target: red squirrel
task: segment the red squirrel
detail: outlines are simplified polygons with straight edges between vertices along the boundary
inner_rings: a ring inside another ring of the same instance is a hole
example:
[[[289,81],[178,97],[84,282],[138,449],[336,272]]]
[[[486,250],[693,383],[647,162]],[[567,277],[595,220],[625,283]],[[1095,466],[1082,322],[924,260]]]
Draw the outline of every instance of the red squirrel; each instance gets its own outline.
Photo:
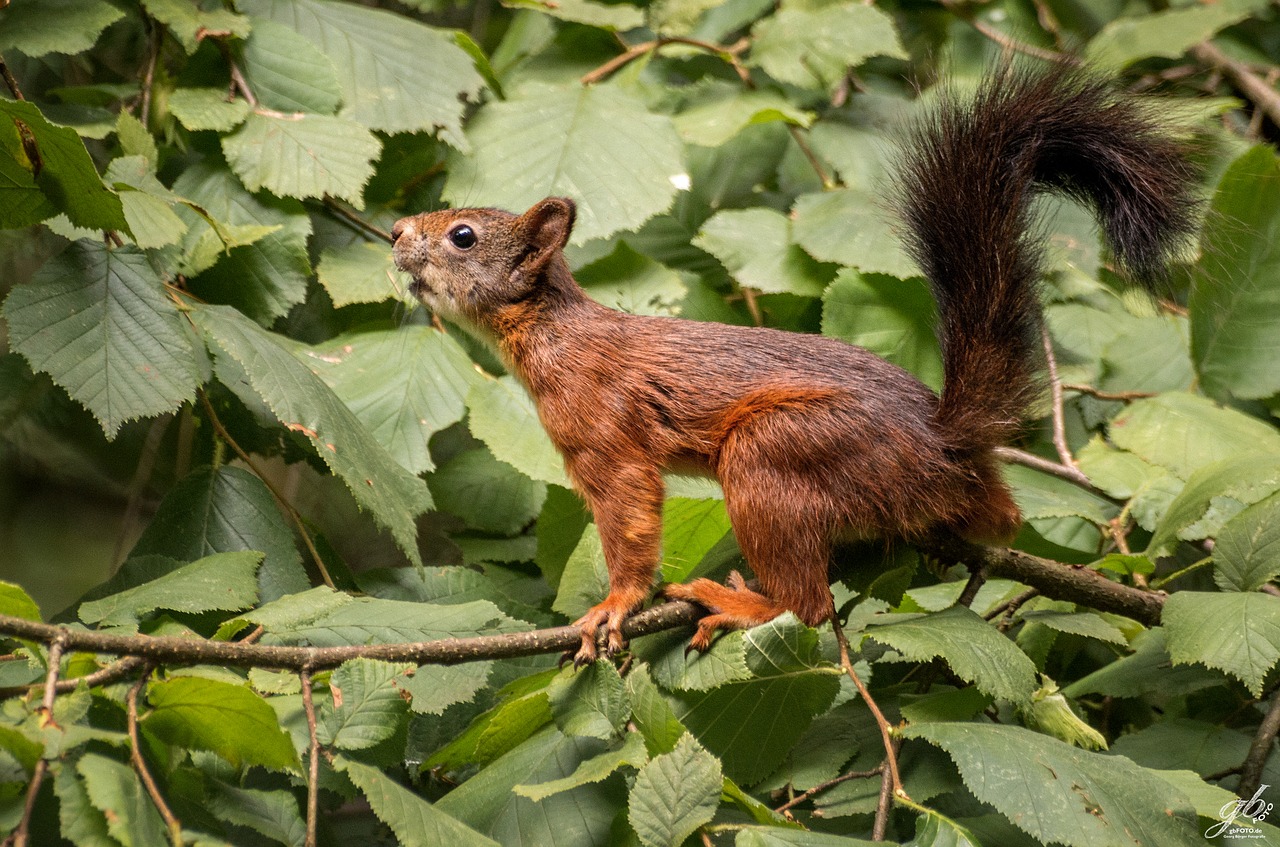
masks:
[[[412,292],[431,308],[488,338],[534,398],[539,417],[596,520],[609,573],[609,595],[575,623],[583,634],[576,664],[594,661],[600,635],[610,656],[624,647],[621,623],[646,600],[659,562],[664,468],[716,476],[741,550],[760,587],[754,591],[735,573],[725,586],[703,578],[664,591],[707,608],[690,646],[705,651],[717,629],[750,627],[788,611],[813,626],[834,614],[827,568],[834,540],[877,537],[913,539],[940,528],[979,543],[1008,543],[1020,528],[1021,516],[992,451],[1013,436],[1038,393],[1039,295],[1043,248],[1032,212],[1032,198],[1043,189],[1064,193],[1093,207],[1120,268],[1139,278],[1156,275],[1192,229],[1195,177],[1184,144],[1166,133],[1144,105],[1076,69],[1056,65],[1043,73],[1003,69],[964,104],[948,99],[906,140],[894,192],[907,243],[936,296],[945,381],[940,397],[909,373],[861,348],[828,337],[680,319],[625,314],[596,303],[576,284],[562,251],[574,224],[575,206],[569,199],[547,198],[520,215],[492,209],[454,209],[404,217],[392,229],[395,263],[413,277]]]

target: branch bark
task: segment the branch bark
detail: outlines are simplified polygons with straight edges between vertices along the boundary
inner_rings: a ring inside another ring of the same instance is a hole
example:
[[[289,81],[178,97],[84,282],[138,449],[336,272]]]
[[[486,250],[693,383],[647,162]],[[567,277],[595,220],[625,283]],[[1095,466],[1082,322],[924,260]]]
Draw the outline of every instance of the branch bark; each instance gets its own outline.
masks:
[[[216,641],[168,636],[125,635],[68,628],[0,614],[0,634],[49,644],[61,640],[68,650],[137,657],[155,664],[214,664],[311,672],[333,668],[354,657],[417,664],[458,664],[474,661],[563,652],[581,644],[578,628],[566,626],[534,631],[422,642],[317,648]],[[987,577],[1004,577],[1024,583],[1050,598],[1078,603],[1098,610],[1120,614],[1150,626],[1159,624],[1165,594],[1137,589],[1110,580],[1091,569],[1063,564],[1019,551],[971,544],[953,536],[939,534],[915,543],[920,550],[943,560],[981,569]],[[633,615],[623,626],[624,637],[632,638],[693,624],[703,614],[699,608],[686,602],[667,602]]]

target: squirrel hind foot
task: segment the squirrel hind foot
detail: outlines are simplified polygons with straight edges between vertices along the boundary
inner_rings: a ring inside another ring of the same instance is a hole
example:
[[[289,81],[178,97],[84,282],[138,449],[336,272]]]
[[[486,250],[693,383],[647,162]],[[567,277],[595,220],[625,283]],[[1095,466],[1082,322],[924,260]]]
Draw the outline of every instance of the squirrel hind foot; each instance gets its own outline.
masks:
[[[669,599],[690,601],[704,607],[710,612],[701,619],[689,644],[689,650],[704,652],[709,649],[717,631],[724,630],[745,629],[765,623],[788,611],[785,606],[751,588],[736,570],[728,575],[725,586],[703,577],[686,584],[672,584],[665,587],[662,594]]]

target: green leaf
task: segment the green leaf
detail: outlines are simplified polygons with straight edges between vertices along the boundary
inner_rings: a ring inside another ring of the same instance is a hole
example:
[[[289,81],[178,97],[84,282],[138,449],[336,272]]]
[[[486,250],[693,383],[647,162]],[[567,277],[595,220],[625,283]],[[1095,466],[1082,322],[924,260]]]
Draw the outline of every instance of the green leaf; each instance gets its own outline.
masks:
[[[547,690],[556,723],[565,735],[586,736],[606,739],[615,738],[630,715],[630,708],[624,683],[616,668],[608,661],[600,660],[583,669],[563,673],[554,679]]]
[[[260,479],[242,468],[222,464],[219,468],[199,468],[177,483],[168,493],[132,551],[130,556],[161,555],[185,562],[193,562],[211,554],[249,550],[262,552],[262,564],[258,571],[257,582],[263,602],[308,589],[309,582],[293,539],[293,532],[282,516],[271,492]]]
[[[1135,652],[1108,664],[1064,688],[1064,695],[1077,698],[1090,694],[1099,694],[1116,697],[1142,697],[1155,693],[1163,697],[1173,697],[1210,687],[1222,685],[1224,680],[1221,675],[1198,666],[1172,666],[1166,643],[1166,628],[1160,627],[1138,634],[1132,645]]]
[[[446,605],[362,597],[358,597],[339,604],[327,604],[319,613],[307,618],[301,615],[279,620],[263,642],[299,644],[320,647],[385,643],[410,643],[494,633],[524,631],[530,627],[506,616],[490,602],[481,600]],[[254,615],[244,616],[252,621]]]
[[[1245,453],[1204,466],[1193,473],[1160,520],[1145,553],[1151,559],[1168,553],[1176,539],[1195,540],[1217,534],[1223,523],[1241,511],[1244,506],[1263,499],[1280,489],[1280,453],[1262,454]]]
[[[1166,10],[1149,14],[1118,18],[1109,22],[1089,42],[1085,57],[1092,66],[1119,69],[1134,62],[1153,57],[1177,59],[1192,47],[1209,39],[1217,32],[1242,20],[1266,5],[1265,0],[1223,0],[1210,6],[1192,6]]]
[[[211,611],[234,611],[247,608],[255,604],[258,598],[256,572],[262,560],[262,554],[256,551],[214,553],[154,580],[98,600],[83,603],[79,608],[79,617],[86,623],[116,625],[136,623],[141,616],[158,609],[195,613]]]
[[[216,5],[208,11],[187,0],[142,0],[142,5],[150,15],[165,25],[179,41],[188,54],[195,53],[204,37],[234,36],[243,39],[250,33],[250,23],[247,17]]]
[[[822,333],[863,347],[911,372],[928,385],[938,389],[942,384],[942,364],[934,324],[936,309],[932,296],[920,280],[906,280],[875,274],[861,274],[847,268],[838,274],[823,295]]]
[[[914,839],[907,843],[907,847],[982,847],[982,843],[967,829],[948,817],[932,810],[927,810],[918,818]]]
[[[428,767],[441,767],[447,770],[487,764],[510,753],[553,719],[546,690],[538,690],[521,696],[508,698],[495,707],[478,716],[461,734],[447,745],[434,753],[426,763]]]
[[[345,247],[323,249],[316,270],[318,279],[329,294],[335,306],[340,307],[356,303],[378,303],[400,294],[392,255],[384,243],[360,241]]]
[[[461,122],[466,99],[474,99],[483,85],[469,55],[458,46],[449,35],[396,13],[326,0],[246,0],[237,5],[243,12],[286,24],[314,43],[334,66],[342,94],[343,106],[338,116],[370,129],[391,133],[442,130],[442,138],[455,146],[463,145]]]
[[[467,392],[484,381],[469,357],[448,334],[427,326],[406,326],[399,329],[342,335],[315,347],[296,350],[302,362],[326,382],[400,466],[415,474],[435,468],[429,449],[430,436],[464,418]]]
[[[704,223],[693,243],[718,258],[739,285],[766,293],[784,293],[814,297],[821,296],[831,277],[830,272],[791,241],[791,222],[784,215],[771,209],[754,209],[719,211]]]
[[[306,824],[299,808],[298,798],[291,791],[244,788],[211,781],[205,784],[211,786],[206,800],[210,810],[222,820],[252,829],[268,838],[291,847],[304,847],[306,835]]]
[[[16,125],[0,122],[0,201],[0,228],[20,228],[46,220],[57,213],[57,209],[37,184],[31,163],[22,146]]]
[[[1280,495],[1275,494],[1247,508],[1226,523],[1217,537],[1213,552],[1215,563],[1215,580],[1222,589],[1246,592],[1255,591],[1280,574]]]
[[[726,775],[736,782],[749,785],[759,781],[779,765],[815,716],[829,707],[841,685],[833,669],[822,660],[818,648],[817,633],[788,614],[745,632],[744,637],[748,667],[757,675],[753,678],[728,683],[709,692],[676,692],[671,699],[678,716],[699,741],[722,760]]]
[[[243,765],[259,765],[276,771],[299,768],[299,760],[288,735],[281,729],[275,712],[267,702],[245,686],[203,678],[187,676],[151,683],[146,693],[153,709],[143,719],[143,725],[148,731],[167,743],[183,747],[212,751],[236,767]]]
[[[43,621],[39,607],[31,598],[21,586],[0,580],[0,613],[33,621]]]
[[[1058,478],[1021,466],[1008,465],[1004,469],[1004,476],[1013,489],[1016,499],[1025,519],[1040,519],[1078,517],[1096,525],[1104,525],[1118,513],[1118,509],[1104,498]]]
[[[520,212],[549,195],[569,195],[579,203],[572,243],[579,244],[626,229],[635,229],[650,218],[669,209],[679,188],[688,186],[680,141],[669,118],[649,112],[639,100],[608,84],[563,90],[542,91],[516,99],[491,102],[477,113],[468,128],[468,136],[475,148],[473,155],[453,157],[443,197],[456,205],[488,205]]]
[[[104,814],[111,837],[126,847],[147,847],[168,843],[168,835],[163,821],[135,772],[129,765],[96,753],[86,753],[76,762],[75,769],[82,779],[92,806]]]
[[[402,689],[411,696],[410,708],[414,713],[440,715],[451,705],[470,701],[489,684],[493,663],[472,661],[462,665],[423,665],[398,682]]]
[[[731,524],[723,500],[670,497],[663,504],[662,579],[667,582],[685,582],[706,555],[731,531]]]
[[[737,832],[733,847],[870,847],[876,843],[840,835],[775,827],[744,827]]]
[[[712,819],[719,804],[723,779],[719,762],[687,733],[672,751],[655,757],[641,769],[629,794],[628,819],[643,844],[653,847],[678,847],[688,836]]]
[[[194,131],[210,130],[227,133],[245,120],[251,110],[250,104],[242,99],[229,99],[225,88],[177,88],[169,94],[167,105],[170,111],[185,128]]]
[[[1213,462],[1245,453],[1267,452],[1280,455],[1280,430],[1236,410],[1221,407],[1206,398],[1186,393],[1172,392],[1132,403],[1113,420],[1109,432],[1112,441],[1119,447],[1134,453],[1150,463],[1165,467],[1185,480],[1196,470]]]
[[[689,143],[712,148],[719,147],[750,125],[778,121],[807,128],[813,121],[813,115],[795,106],[779,92],[767,90],[743,90],[740,85],[713,80],[708,83],[692,87],[694,91],[687,104],[674,119],[676,128],[682,139]]]
[[[512,792],[515,786],[547,782],[574,774],[581,763],[604,752],[605,744],[597,739],[566,737],[553,727],[549,726],[485,768],[441,799],[436,807],[490,836],[505,847],[533,847],[550,844],[560,847],[588,847],[609,842],[611,829],[618,811],[626,801],[620,779],[614,777],[558,793],[537,802]]]
[[[677,272],[635,251],[624,242],[620,242],[611,254],[580,269],[574,275],[591,297],[604,305],[633,314],[658,315],[677,315],[688,290]]]
[[[601,540],[597,529],[593,523],[585,528],[577,545],[567,561],[559,582],[558,591],[552,609],[572,619],[578,618],[607,595],[609,588],[609,579]]]
[[[562,20],[570,21],[613,31],[625,31],[641,26],[644,22],[644,11],[628,3],[607,4],[592,2],[588,0],[558,0],[554,5],[540,0],[502,0],[502,4],[508,8],[534,10]]]
[[[541,425],[532,398],[513,377],[484,381],[470,388],[466,401],[470,414],[469,422],[472,433],[489,447],[494,456],[534,479],[568,488],[572,487],[564,468],[564,462]]]
[[[62,836],[80,847],[117,847],[120,843],[111,836],[106,816],[93,805],[84,780],[79,775],[76,769],[69,760],[64,766],[53,769],[54,790],[58,800],[58,814]],[[100,781],[106,781],[107,774],[99,774]]]
[[[647,750],[652,755],[671,751],[686,729],[676,716],[671,705],[653,681],[646,664],[641,663],[636,666],[626,678],[628,697],[632,705],[632,720],[639,731],[644,737]]]
[[[371,766],[343,757],[337,765],[363,793],[375,815],[392,830],[398,843],[404,847],[437,847],[443,845],[462,847],[497,847],[497,843],[475,831],[408,789],[391,780],[385,773]]]
[[[687,631],[678,630],[656,636],[646,641],[639,652],[648,662],[655,681],[667,690],[688,691],[708,691],[727,683],[748,679],[752,676],[746,660],[746,645],[742,631],[727,632],[715,639],[710,649],[702,653],[688,653],[689,635]]]
[[[431,475],[429,483],[437,509],[461,517],[470,528],[502,535],[514,535],[533,522],[541,509],[546,497],[546,485],[518,472],[508,464],[496,460],[487,449],[479,448],[460,453]]]
[[[849,188],[819,193],[805,194],[797,198],[793,211],[793,234],[795,241],[817,260],[845,265],[867,273],[884,274],[902,279],[921,275],[918,267],[905,253],[891,217],[885,210],[882,199],[868,189]]]
[[[192,291],[206,300],[232,305],[267,326],[305,298],[311,266],[306,243],[311,231],[310,219],[297,200],[278,200],[265,195],[252,196],[230,170],[208,159],[185,170],[172,186],[175,193],[194,201],[217,226],[193,210],[178,210],[190,226],[181,244],[178,272],[197,277],[191,281]]]
[[[359,505],[370,512],[376,523],[390,531],[397,544],[413,563],[421,565],[414,518],[432,505],[424,482],[404,470],[381,446],[342,401],[326,385],[291,354],[276,338],[231,308],[209,306],[193,311],[194,319],[221,356],[230,357],[243,372],[253,393],[266,404],[286,428],[302,433],[328,467],[345,483]],[[218,373],[225,366],[219,360]]]
[[[358,209],[363,208],[363,187],[373,174],[373,163],[381,149],[381,143],[369,130],[352,120],[340,117],[299,113],[282,116],[255,110],[236,131],[222,138],[222,148],[229,164],[251,192],[264,188],[279,196],[322,198],[329,195],[345,199]]]
[[[0,54],[13,48],[29,57],[36,58],[52,53],[72,55],[88,51],[95,43],[103,30],[124,16],[124,11],[104,0],[41,0],[41,2],[18,2],[0,10]]]
[[[329,685],[333,700],[332,708],[324,710],[317,724],[317,736],[322,744],[344,750],[357,750],[371,747],[393,736],[407,716],[407,705],[401,696],[395,679],[406,670],[405,666],[367,659],[354,659],[343,663],[331,675]]]
[[[199,376],[191,336],[173,302],[163,295],[161,282],[144,254],[132,247],[109,249],[101,243],[80,241],[44,264],[29,284],[14,288],[3,305],[11,346],[40,371],[44,371],[96,416],[108,438],[113,438],[122,423],[135,418],[161,414],[193,399]]]
[[[1260,593],[1216,593],[1181,591],[1170,596],[1163,607],[1162,620],[1168,633],[1168,650],[1174,663],[1183,664],[1195,662],[1224,671],[1242,681],[1255,697],[1261,696],[1264,678],[1280,658],[1280,598]]]
[[[177,243],[188,229],[188,224],[174,211],[173,206],[179,199],[160,183],[154,172],[154,166],[142,156],[134,155],[115,159],[108,167],[105,179],[118,191],[126,219],[134,241],[140,248],[153,249]]]
[[[242,71],[259,103],[270,109],[285,112],[307,112],[332,116],[341,101],[341,93],[332,62],[312,42],[289,27],[272,20],[258,20],[243,46],[242,57]]]
[[[648,760],[644,739],[639,732],[624,733],[624,741],[621,746],[584,761],[567,777],[536,784],[513,786],[513,793],[539,802],[553,795],[588,784],[600,782],[625,765],[640,769]]]
[[[1164,770],[1185,769],[1208,775],[1235,768],[1249,755],[1250,735],[1239,730],[1211,723],[1183,718],[1166,718],[1145,728],[1120,736],[1113,747],[1113,753],[1125,756],[1146,767]]]
[[[787,6],[758,23],[753,30],[754,37],[748,63],[762,68],[778,81],[808,88],[830,88],[842,79],[848,68],[857,66],[871,56],[879,55],[905,59],[906,55],[901,46],[891,18],[878,8],[852,2],[841,2],[815,8]]]
[[[1232,394],[1244,399],[1265,398],[1280,391],[1280,312],[1280,250],[1275,246],[1280,229],[1280,162],[1271,146],[1259,145],[1235,161],[1218,184],[1201,237],[1201,258],[1195,269],[1190,302],[1192,346],[1198,370],[1207,392],[1216,395]],[[1225,2],[1216,6],[1178,10],[1182,13],[1212,13],[1235,4]]]
[[[981,690],[997,698],[1016,703],[1027,703],[1036,686],[1036,669],[1030,658],[993,626],[969,608],[957,606],[926,615],[882,615],[873,619],[865,635],[893,648],[910,661],[925,662],[942,657],[959,677],[972,682]]]
[[[990,804],[1021,829],[1042,843],[1057,843],[1073,847],[1131,847],[1135,844],[1202,845],[1194,811],[1188,807],[1184,796],[1155,775],[1124,758],[1080,750],[1043,735],[1012,726],[966,723],[962,724],[919,724],[904,730],[907,737],[922,738],[946,751],[957,765],[964,783],[981,802]]]
[[[4,169],[12,180],[15,166],[20,166],[41,190],[52,209],[44,218],[61,211],[77,226],[89,229],[108,230],[125,230],[127,226],[119,197],[104,185],[81,138],[74,130],[50,123],[31,102],[0,99],[0,145],[10,162]],[[38,151],[39,162],[33,164],[20,137],[28,132]],[[18,188],[24,204],[30,203],[29,184],[24,181]],[[24,205],[25,215],[35,212],[30,206]]]
[[[1021,618],[1025,621],[1049,627],[1057,631],[1092,638],[1119,645],[1127,645],[1127,640],[1122,632],[1099,614],[1094,612],[1076,612],[1072,610],[1074,604],[1061,604],[1072,608],[1064,610],[1056,608],[1057,604],[1053,604],[1055,608],[1046,608],[1038,607],[1022,611]]]

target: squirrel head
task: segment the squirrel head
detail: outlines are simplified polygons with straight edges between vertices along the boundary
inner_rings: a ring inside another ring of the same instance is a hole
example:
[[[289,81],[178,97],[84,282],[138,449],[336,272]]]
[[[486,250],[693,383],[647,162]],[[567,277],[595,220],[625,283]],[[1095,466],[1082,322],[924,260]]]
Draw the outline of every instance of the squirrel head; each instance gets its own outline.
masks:
[[[570,277],[562,252],[573,227],[576,209],[572,200],[554,197],[542,200],[520,215],[490,208],[443,210],[402,218],[392,227],[393,253],[397,267],[413,276],[412,292],[429,307],[445,316],[483,326],[496,309],[528,299],[538,288]]]

